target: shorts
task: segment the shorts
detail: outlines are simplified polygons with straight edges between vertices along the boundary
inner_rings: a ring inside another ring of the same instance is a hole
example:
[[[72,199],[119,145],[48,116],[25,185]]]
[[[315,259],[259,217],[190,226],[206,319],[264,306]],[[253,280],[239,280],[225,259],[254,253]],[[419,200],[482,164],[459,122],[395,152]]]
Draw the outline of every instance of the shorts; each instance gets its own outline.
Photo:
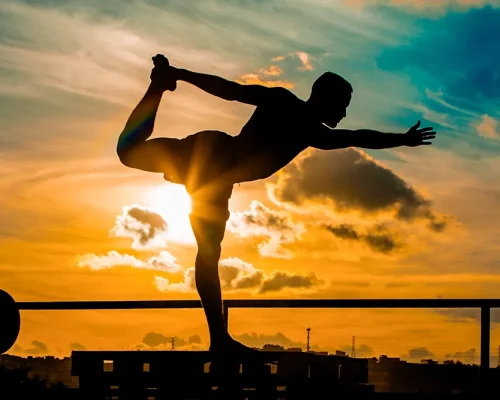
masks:
[[[234,183],[230,175],[236,164],[236,152],[234,146],[234,138],[228,134],[220,131],[202,131],[180,139],[176,139],[175,145],[171,150],[169,168],[164,174],[165,180],[184,185],[191,197],[192,203],[192,214],[198,214],[211,215],[215,220],[225,219],[229,218],[228,204]]]

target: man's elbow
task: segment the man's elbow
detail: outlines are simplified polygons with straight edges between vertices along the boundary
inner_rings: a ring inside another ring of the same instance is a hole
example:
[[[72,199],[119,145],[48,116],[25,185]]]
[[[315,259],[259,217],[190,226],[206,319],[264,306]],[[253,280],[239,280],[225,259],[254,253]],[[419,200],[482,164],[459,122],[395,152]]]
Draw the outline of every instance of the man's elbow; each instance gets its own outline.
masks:
[[[126,143],[126,141],[122,139],[118,141],[116,148],[116,153],[119,159],[122,164],[128,167],[132,167],[132,147]]]

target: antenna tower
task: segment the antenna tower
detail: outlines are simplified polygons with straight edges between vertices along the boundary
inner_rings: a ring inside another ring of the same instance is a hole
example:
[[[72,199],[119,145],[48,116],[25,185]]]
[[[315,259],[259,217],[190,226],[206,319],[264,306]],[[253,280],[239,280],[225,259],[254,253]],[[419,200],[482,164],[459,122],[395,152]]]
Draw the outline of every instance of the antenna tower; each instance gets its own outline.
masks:
[[[306,331],[307,329],[307,347],[306,351],[309,352],[310,352],[310,334],[311,328],[307,328]]]
[[[355,336],[352,337],[352,342],[351,357],[354,358],[356,357],[355,342]]]

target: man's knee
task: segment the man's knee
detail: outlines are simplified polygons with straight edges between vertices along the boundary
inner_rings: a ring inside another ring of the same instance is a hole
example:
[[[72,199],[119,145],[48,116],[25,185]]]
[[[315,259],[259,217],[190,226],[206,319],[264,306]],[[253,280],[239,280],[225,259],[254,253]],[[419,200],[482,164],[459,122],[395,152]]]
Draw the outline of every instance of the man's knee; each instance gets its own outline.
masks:
[[[218,268],[218,265],[221,253],[221,244],[214,244],[212,245],[204,245],[198,248],[198,252],[196,258],[196,267],[205,268]]]

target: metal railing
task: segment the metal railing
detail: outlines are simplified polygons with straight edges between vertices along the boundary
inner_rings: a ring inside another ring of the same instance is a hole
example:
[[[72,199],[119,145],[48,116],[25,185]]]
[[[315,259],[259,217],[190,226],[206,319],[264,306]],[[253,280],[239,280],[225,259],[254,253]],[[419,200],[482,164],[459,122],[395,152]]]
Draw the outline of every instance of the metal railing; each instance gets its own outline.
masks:
[[[381,309],[385,308],[392,309],[451,309],[466,308],[480,309],[480,365],[484,374],[490,367],[490,336],[491,308],[500,308],[500,299],[344,299],[262,299],[252,300],[240,299],[223,301],[224,316],[228,327],[229,308],[337,308],[348,309],[361,308]],[[64,301],[42,302],[16,302],[18,310],[107,310],[152,309],[184,309],[203,308],[200,300],[147,300],[145,301]]]

